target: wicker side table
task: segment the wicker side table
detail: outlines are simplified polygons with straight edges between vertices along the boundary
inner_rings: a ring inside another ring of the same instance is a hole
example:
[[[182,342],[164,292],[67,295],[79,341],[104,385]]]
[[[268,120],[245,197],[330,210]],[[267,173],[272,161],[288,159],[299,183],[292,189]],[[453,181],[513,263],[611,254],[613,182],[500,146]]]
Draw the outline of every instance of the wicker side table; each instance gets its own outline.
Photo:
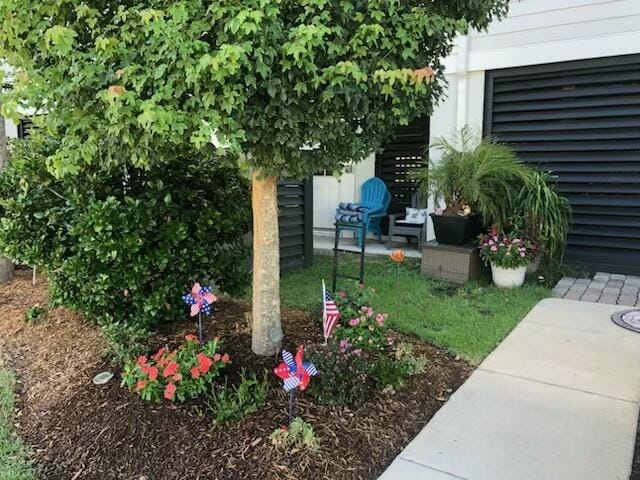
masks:
[[[426,243],[422,250],[422,273],[438,279],[459,283],[464,283],[471,280],[475,280],[482,277],[483,268],[478,249],[476,245],[457,246],[440,244],[435,241],[431,241]]]

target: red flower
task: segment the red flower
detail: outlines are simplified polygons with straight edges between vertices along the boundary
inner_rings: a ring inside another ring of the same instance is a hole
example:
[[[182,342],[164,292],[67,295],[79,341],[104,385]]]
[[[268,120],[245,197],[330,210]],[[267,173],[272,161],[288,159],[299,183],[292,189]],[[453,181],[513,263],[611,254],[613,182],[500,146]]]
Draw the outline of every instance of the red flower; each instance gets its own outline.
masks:
[[[146,363],[148,359],[147,358],[146,356],[139,356],[136,362],[137,365],[141,365]]]
[[[214,361],[217,362],[221,360],[221,355],[218,353],[216,353],[213,358]]]
[[[162,372],[163,377],[168,377],[173,375],[178,371],[179,365],[178,363],[174,362],[169,362]]]
[[[135,386],[136,391],[138,391],[144,388],[147,384],[148,383],[144,380],[141,380],[137,382],[136,387]]]
[[[208,372],[212,364],[213,364],[212,360],[203,353],[199,353],[197,356],[197,361],[198,359],[199,365],[200,373],[205,374]]]
[[[170,383],[166,385],[164,392],[164,398],[168,400],[173,400],[176,390],[177,389],[175,385],[171,383]]]
[[[195,366],[191,368],[190,372],[192,377],[195,379],[199,378],[200,374],[200,372],[197,366]]]
[[[224,363],[228,363],[230,362],[230,358],[228,354],[225,353],[222,357],[222,362]]]
[[[166,349],[163,347],[162,347],[150,358],[155,361],[156,361],[165,353]]]
[[[185,340],[193,342],[197,344],[199,343],[198,337],[197,336],[192,334],[189,334],[185,336]]]

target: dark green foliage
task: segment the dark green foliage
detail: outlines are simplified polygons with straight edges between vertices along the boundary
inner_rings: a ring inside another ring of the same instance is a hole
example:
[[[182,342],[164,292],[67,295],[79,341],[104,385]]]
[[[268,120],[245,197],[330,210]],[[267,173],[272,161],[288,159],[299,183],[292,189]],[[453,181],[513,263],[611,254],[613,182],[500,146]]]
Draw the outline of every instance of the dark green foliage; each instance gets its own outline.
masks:
[[[373,389],[373,385],[368,375],[370,365],[361,352],[350,347],[343,342],[332,341],[326,347],[322,347],[309,351],[307,355],[308,359],[315,364],[319,372],[318,376],[313,378],[308,389],[309,394],[320,403],[330,405],[355,406],[362,404],[368,400]]]
[[[254,371],[249,374],[243,369],[240,374],[240,384],[234,387],[214,385],[212,389],[208,405],[215,415],[216,421],[220,423],[240,420],[246,416],[256,412],[265,405],[269,387],[268,372],[265,370],[261,379],[259,379]]]
[[[166,164],[148,169],[116,169],[88,168],[73,180],[59,180],[49,174],[43,166],[51,153],[57,151],[57,143],[37,137],[13,145],[10,168],[0,178],[0,241],[4,253],[20,262],[44,267],[50,277],[52,301],[84,312],[89,320],[106,324],[118,322],[142,327],[187,315],[181,296],[195,280],[214,283],[225,291],[235,291],[243,287],[246,281],[244,236],[249,228],[248,185],[235,168],[220,163],[211,155],[176,149],[165,152]]]
[[[377,389],[390,389],[393,391],[399,391],[405,384],[406,380],[410,373],[412,366],[408,362],[385,355],[380,355],[370,369],[370,374],[375,384]]]

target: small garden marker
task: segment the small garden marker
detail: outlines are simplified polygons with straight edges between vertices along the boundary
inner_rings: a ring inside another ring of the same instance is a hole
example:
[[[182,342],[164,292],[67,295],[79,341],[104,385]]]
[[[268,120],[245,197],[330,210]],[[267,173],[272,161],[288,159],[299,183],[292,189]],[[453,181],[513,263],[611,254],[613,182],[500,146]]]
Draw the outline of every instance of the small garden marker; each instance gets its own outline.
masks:
[[[390,258],[397,264],[396,281],[396,322],[399,318],[399,302],[400,294],[399,296],[400,284],[400,264],[404,262],[405,256],[405,252],[401,249],[397,249],[390,254]]]
[[[188,305],[190,305],[190,315],[193,317],[198,315],[198,330],[200,345],[204,344],[202,325],[202,310],[207,315],[211,313],[211,304],[219,299],[211,293],[211,286],[206,286],[202,287],[197,281],[192,288],[191,293],[183,295],[183,301]]]
[[[304,361],[304,355],[303,346],[300,345],[296,354],[295,359],[291,353],[285,350],[282,351],[282,356],[283,362],[274,369],[274,373],[283,380],[283,388],[289,395],[289,424],[291,423],[293,410],[293,397],[296,389],[305,390],[310,382],[310,377],[317,375],[318,371],[313,363]]]

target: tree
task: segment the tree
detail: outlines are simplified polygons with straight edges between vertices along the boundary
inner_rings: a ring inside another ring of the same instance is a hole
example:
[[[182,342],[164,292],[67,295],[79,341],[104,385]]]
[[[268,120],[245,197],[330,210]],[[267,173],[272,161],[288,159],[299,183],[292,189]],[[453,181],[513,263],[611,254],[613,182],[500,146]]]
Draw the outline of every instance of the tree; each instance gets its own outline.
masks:
[[[4,30],[0,36],[0,53],[18,72],[12,95],[5,99],[9,108],[25,103],[48,114],[42,118],[42,127],[62,141],[59,150],[47,160],[50,170],[59,176],[74,175],[86,165],[147,166],[164,160],[156,154],[164,146],[189,141],[200,148],[211,142],[244,165],[252,172],[254,225],[253,351],[266,356],[275,350],[267,335],[279,322],[279,274],[277,206],[277,178],[285,177],[304,178],[319,170],[340,171],[347,164],[361,159],[388,139],[396,126],[428,113],[442,92],[444,79],[440,60],[450,53],[455,36],[471,27],[484,29],[493,18],[506,14],[508,0],[447,0],[417,1],[395,0],[227,0],[213,2],[198,0],[103,2],[0,0]]]
[[[0,172],[4,171],[8,165],[8,153],[6,129],[5,119],[0,113]],[[13,278],[14,270],[14,265],[11,259],[4,256],[0,256],[0,283],[8,282]]]

